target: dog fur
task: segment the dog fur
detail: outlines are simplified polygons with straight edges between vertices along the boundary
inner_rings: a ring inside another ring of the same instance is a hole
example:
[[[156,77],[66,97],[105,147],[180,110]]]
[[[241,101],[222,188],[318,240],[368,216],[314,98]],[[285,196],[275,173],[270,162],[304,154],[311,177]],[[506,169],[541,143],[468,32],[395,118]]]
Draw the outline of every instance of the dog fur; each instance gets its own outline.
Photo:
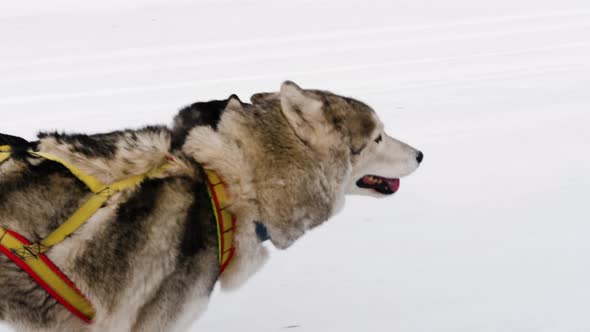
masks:
[[[360,178],[372,174],[388,178],[399,178],[415,170],[421,160],[419,151],[386,135],[382,124],[370,107],[356,100],[317,90],[304,90],[291,82],[284,82],[279,92],[255,94],[247,104],[232,96],[228,99],[190,105],[178,113],[172,129],[155,127],[93,135],[48,133],[40,134],[37,142],[26,144],[28,148],[56,155],[106,183],[146,172],[173,156],[175,162],[164,174],[150,178],[135,188],[116,194],[74,234],[48,252],[49,257],[94,304],[97,312],[94,324],[86,325],[60,305],[9,259],[0,254],[0,319],[10,323],[20,330],[53,331],[160,331],[183,330],[205,310],[211,292],[218,280],[224,289],[237,288],[263,265],[268,255],[256,231],[256,223],[264,225],[274,246],[286,249],[307,231],[326,221],[341,208],[346,194],[384,195],[356,185]],[[32,241],[38,241],[51,232],[91,196],[89,189],[59,164],[18,153],[0,165],[0,226],[17,231]],[[230,209],[237,219],[237,228],[234,234],[235,256],[223,274],[219,276],[216,227],[206,188],[204,169],[213,169],[224,180],[230,193]]]

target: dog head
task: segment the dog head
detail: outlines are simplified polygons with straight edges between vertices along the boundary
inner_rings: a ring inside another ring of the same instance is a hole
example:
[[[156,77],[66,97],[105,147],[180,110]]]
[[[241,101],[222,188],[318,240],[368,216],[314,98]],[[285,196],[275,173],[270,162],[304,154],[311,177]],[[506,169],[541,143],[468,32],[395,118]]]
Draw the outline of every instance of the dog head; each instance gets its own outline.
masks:
[[[342,205],[345,194],[358,194],[383,197],[393,194],[399,189],[400,179],[417,169],[424,156],[421,152],[385,133],[383,124],[371,108],[358,100],[337,95],[326,91],[301,89],[294,82],[284,82],[279,93],[260,93],[252,96],[251,101],[256,106],[264,108],[280,107],[281,112],[295,137],[303,144],[299,145],[281,143],[282,139],[277,135],[276,142],[287,148],[282,153],[299,156],[292,161],[300,166],[284,170],[289,174],[283,174],[282,179],[290,179],[287,188],[280,192],[287,197],[279,206],[284,208],[293,205],[299,206],[291,213],[291,218],[287,223],[281,218],[270,218],[266,221],[272,242],[279,248],[286,248],[307,230],[320,224],[337,212]],[[303,152],[293,153],[300,148]],[[303,173],[298,168],[304,168]]]
[[[390,136],[384,131],[384,125],[371,107],[357,100],[337,95],[327,91],[311,90],[303,90],[294,83],[288,81],[283,84],[280,93],[261,93],[253,95],[250,99],[254,105],[272,101],[280,102],[282,111],[296,135],[309,146],[319,151],[340,151],[333,156],[345,156],[350,166],[350,174],[345,187],[345,193],[383,197],[393,194],[399,189],[400,179],[416,170],[423,159],[423,153],[405,143]]]

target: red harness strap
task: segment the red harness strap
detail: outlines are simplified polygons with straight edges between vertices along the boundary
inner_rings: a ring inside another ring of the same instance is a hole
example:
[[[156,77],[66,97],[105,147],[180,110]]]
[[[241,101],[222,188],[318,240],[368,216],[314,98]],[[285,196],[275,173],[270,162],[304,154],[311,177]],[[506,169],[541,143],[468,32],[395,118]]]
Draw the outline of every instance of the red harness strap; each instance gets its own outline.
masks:
[[[80,291],[66,275],[44,254],[28,250],[27,246],[32,244],[22,235],[10,230],[5,230],[0,227],[0,251],[26,272],[32,278],[54,298],[72,313],[87,323],[91,323],[95,313],[91,303]]]

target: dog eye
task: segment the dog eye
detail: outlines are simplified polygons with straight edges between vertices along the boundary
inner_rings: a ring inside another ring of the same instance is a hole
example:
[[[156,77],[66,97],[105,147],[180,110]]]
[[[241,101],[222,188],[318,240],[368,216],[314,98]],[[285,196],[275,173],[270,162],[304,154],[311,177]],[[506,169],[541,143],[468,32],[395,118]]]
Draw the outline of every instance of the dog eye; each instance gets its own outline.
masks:
[[[382,141],[382,135],[380,135],[373,141],[377,143],[378,143]]]

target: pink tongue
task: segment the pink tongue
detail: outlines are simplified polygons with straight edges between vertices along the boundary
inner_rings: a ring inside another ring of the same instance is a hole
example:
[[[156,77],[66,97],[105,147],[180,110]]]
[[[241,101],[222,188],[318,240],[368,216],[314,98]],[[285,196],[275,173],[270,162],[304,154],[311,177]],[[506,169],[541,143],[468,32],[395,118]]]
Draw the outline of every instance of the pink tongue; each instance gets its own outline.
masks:
[[[396,192],[399,188],[400,184],[400,180],[396,178],[397,179],[385,179],[385,180],[387,183],[389,188],[392,192]]]

